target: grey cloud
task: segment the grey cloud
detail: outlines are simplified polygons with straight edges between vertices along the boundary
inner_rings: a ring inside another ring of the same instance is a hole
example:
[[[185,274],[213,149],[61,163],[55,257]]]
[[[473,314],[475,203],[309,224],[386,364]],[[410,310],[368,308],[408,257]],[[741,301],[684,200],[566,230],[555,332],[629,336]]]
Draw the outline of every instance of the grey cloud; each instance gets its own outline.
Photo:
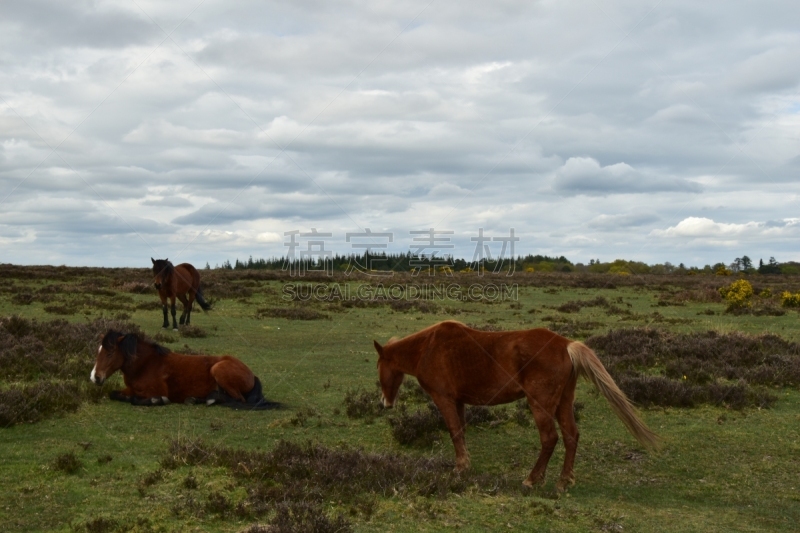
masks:
[[[211,225],[218,226],[239,221],[250,221],[269,218],[282,219],[289,221],[306,220],[322,220],[345,216],[348,212],[345,199],[333,199],[322,196],[299,198],[271,198],[263,197],[263,204],[250,195],[245,194],[243,198],[228,202],[212,202],[204,205],[191,213],[175,218],[172,223],[180,225]]]
[[[618,163],[603,167],[595,159],[583,157],[575,157],[568,160],[561,168],[556,171],[553,185],[554,191],[572,195],[576,194],[595,195],[646,193],[664,191],[677,191],[695,193],[700,192],[701,188],[698,184],[682,179],[672,179],[653,176],[643,173],[624,163]]]
[[[55,0],[12,0],[0,2],[0,27],[5,27],[6,36],[33,46],[43,48],[47,45],[78,46],[86,46],[102,48],[119,47],[146,42],[158,33],[157,29],[141,15],[129,10],[116,9],[108,5],[98,8],[95,3],[87,0],[66,2]],[[19,45],[13,46],[19,51]]]

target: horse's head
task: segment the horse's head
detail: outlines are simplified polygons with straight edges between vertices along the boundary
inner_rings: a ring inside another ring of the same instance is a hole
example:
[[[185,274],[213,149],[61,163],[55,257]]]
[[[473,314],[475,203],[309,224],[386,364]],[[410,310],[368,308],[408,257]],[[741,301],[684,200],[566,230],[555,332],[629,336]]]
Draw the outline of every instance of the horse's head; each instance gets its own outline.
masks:
[[[380,345],[377,341],[373,341],[376,350],[379,356],[377,366],[378,367],[379,379],[382,391],[382,403],[384,407],[389,408],[393,407],[405,374],[394,367],[389,359],[385,355],[385,348]]]
[[[153,265],[154,285],[159,291],[163,285],[166,285],[172,273],[174,268],[171,262],[167,259],[162,259],[156,260],[151,257],[151,261]]]
[[[132,334],[125,334],[113,330],[109,330],[102,339],[98,351],[95,365],[90,375],[90,381],[98,385],[102,385],[107,378],[125,365],[125,363],[135,356],[138,338]]]

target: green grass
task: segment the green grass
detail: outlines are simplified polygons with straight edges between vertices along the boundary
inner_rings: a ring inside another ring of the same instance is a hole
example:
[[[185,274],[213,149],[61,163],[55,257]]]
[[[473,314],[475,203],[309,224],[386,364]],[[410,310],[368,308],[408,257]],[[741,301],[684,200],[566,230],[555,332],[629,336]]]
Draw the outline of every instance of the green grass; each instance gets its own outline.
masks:
[[[592,289],[526,284],[537,275],[519,275],[519,302],[493,304],[444,301],[436,313],[395,312],[388,306],[343,308],[318,302],[310,306],[331,319],[295,320],[258,315],[257,309],[289,306],[281,300],[282,280],[248,279],[239,272],[200,272],[209,285],[206,296],[241,286],[253,291],[247,298],[217,298],[211,313],[194,312],[192,322],[207,333],[206,337],[184,338],[172,332],[169,348],[235,355],[245,361],[261,379],[266,398],[286,404],[284,410],[248,412],[201,406],[138,408],[108,400],[84,404],[77,412],[0,430],[0,531],[87,531],[86,524],[103,531],[100,517],[116,523],[106,531],[242,531],[254,522],[268,523],[270,514],[258,518],[186,512],[189,497],[204,507],[210,495],[221,494],[234,503],[245,500],[248,486],[236,473],[219,466],[179,466],[154,476],[174,439],[201,439],[206,445],[269,451],[281,440],[360,447],[369,452],[390,452],[453,459],[453,449],[446,435],[429,448],[405,448],[395,442],[384,415],[372,421],[347,419],[343,401],[347,390],[359,387],[373,391],[377,377],[372,341],[407,334],[450,317],[469,324],[515,329],[579,322],[580,339],[616,328],[647,326],[682,332],[716,330],[721,332],[776,333],[789,340],[800,341],[800,327],[796,311],[780,316],[727,315],[723,303],[688,302],[682,306],[658,306],[665,289],[660,278],[643,286]],[[564,455],[560,444],[551,462],[546,486],[531,492],[479,484],[447,497],[427,497],[401,492],[372,497],[373,507],[367,514],[348,501],[325,501],[323,507],[332,516],[343,513],[357,531],[577,531],[794,531],[800,523],[800,391],[790,388],[772,390],[779,398],[772,409],[737,411],[720,407],[646,409],[642,416],[664,439],[664,449],[655,453],[645,453],[589,385],[581,383],[576,397],[584,404],[579,424],[581,437],[575,471],[577,483],[566,495],[557,495],[554,486]],[[91,282],[116,294],[123,282],[150,280],[146,271],[58,270],[63,279],[13,277],[26,269],[20,267],[5,275],[0,286],[0,316],[15,314],[35,319],[81,321],[124,313],[150,336],[160,333],[161,310],[136,308],[157,300],[156,294],[121,293],[122,299],[81,290]],[[470,427],[467,434],[473,473],[522,481],[531,469],[539,447],[537,429],[509,422],[496,427]],[[630,314],[614,314],[601,307],[585,307],[575,314],[553,309],[571,300],[588,300],[601,295]],[[37,291],[51,283],[64,286],[48,302],[12,303],[14,294]],[[82,466],[73,474],[55,468],[57,457],[73,452]],[[43,307],[55,305],[74,309],[74,314],[59,315],[46,312]],[[86,380],[96,353],[86,351]],[[187,476],[194,476],[198,488],[186,488]],[[773,282],[772,294],[780,294],[781,281]]]

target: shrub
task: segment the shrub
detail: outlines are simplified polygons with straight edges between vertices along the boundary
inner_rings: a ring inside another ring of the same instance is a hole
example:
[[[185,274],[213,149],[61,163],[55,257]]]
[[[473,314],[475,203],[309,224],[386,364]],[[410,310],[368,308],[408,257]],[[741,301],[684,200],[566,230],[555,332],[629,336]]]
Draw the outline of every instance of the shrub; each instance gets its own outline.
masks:
[[[781,295],[781,304],[785,307],[795,308],[800,307],[800,292],[792,294],[792,293],[788,291],[784,291]]]
[[[98,387],[88,382],[87,378],[96,355],[99,336],[111,328],[133,332],[141,331],[135,324],[104,319],[99,319],[89,323],[71,323],[64,320],[42,321],[31,320],[17,316],[0,318],[0,379],[12,382],[12,385],[0,391],[0,427],[7,427],[16,423],[37,421],[60,413],[76,411],[84,401],[95,401],[107,394],[111,385]]]
[[[418,409],[411,414],[402,406],[397,415],[389,417],[388,422],[391,427],[392,435],[402,445],[416,445],[428,447],[441,439],[440,431],[446,429],[444,420],[433,402],[429,402],[426,408]]]
[[[344,401],[346,413],[349,418],[356,419],[364,418],[370,421],[382,414],[383,409],[379,401],[379,395],[374,391],[371,392],[360,388],[346,390]]]
[[[0,427],[9,427],[17,423],[30,422],[35,422],[58,413],[75,412],[83,402],[84,398],[80,387],[74,383],[53,383],[46,381],[42,381],[26,386],[13,386],[0,392]]]
[[[732,310],[748,308],[752,307],[752,303],[751,299],[754,293],[752,285],[746,280],[741,279],[719,289],[720,294],[728,303],[728,309]]]
[[[586,341],[597,353],[620,387],[633,401],[646,405],[686,407],[707,403],[740,409],[747,406],[768,407],[776,398],[767,392],[758,390],[755,386],[800,386],[800,345],[771,334],[752,336],[739,333],[721,334],[711,331],[703,333],[677,334],[645,328],[613,330],[605,335],[592,337]],[[655,371],[664,375],[653,375]]]
[[[389,496],[398,494],[443,495],[449,492],[462,492],[475,485],[490,490],[517,488],[519,482],[512,474],[509,478],[468,473],[459,475],[452,473],[453,463],[438,457],[423,457],[394,453],[373,453],[350,447],[330,447],[317,443],[300,444],[281,440],[271,451],[255,451],[230,448],[186,439],[172,441],[168,454],[162,461],[162,467],[172,469],[184,466],[207,466],[224,467],[230,470],[234,477],[247,483],[247,504],[251,510],[258,510],[255,514],[268,512],[275,504],[299,501],[322,503],[328,501],[358,502],[365,495]]]
[[[181,337],[188,338],[202,338],[207,337],[207,332],[201,328],[197,326],[191,325],[184,325],[179,330]]]
[[[320,504],[301,502],[279,503],[276,508],[276,515],[270,523],[270,533],[349,533],[353,531],[352,525],[346,519],[340,515],[334,519],[328,518]]]
[[[53,469],[69,474],[75,474],[83,465],[77,457],[74,452],[67,452],[59,455],[53,460]]]

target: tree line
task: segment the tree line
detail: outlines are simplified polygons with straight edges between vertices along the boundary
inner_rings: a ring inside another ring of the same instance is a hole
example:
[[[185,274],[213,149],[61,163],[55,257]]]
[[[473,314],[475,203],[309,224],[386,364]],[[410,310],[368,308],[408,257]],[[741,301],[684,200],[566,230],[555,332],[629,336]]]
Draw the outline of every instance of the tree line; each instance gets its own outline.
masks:
[[[458,272],[474,272],[480,270],[484,272],[579,272],[608,273],[624,275],[639,274],[694,274],[717,275],[750,274],[800,274],[800,263],[790,261],[781,263],[771,256],[766,262],[759,258],[757,267],[748,255],[736,258],[729,264],[720,262],[702,267],[688,267],[681,263],[676,266],[669,262],[650,265],[642,262],[619,259],[605,263],[597,259],[591,259],[588,264],[572,262],[563,256],[532,255],[518,256],[513,259],[484,259],[474,261],[448,256],[439,257],[406,253],[382,253],[366,252],[362,254],[333,254],[305,259],[277,257],[255,259],[251,256],[246,260],[240,261],[237,257],[233,263],[228,260],[213,268],[237,270],[290,270],[302,268],[306,270],[352,272],[384,271],[407,272],[432,270]],[[207,262],[205,269],[212,268]]]

